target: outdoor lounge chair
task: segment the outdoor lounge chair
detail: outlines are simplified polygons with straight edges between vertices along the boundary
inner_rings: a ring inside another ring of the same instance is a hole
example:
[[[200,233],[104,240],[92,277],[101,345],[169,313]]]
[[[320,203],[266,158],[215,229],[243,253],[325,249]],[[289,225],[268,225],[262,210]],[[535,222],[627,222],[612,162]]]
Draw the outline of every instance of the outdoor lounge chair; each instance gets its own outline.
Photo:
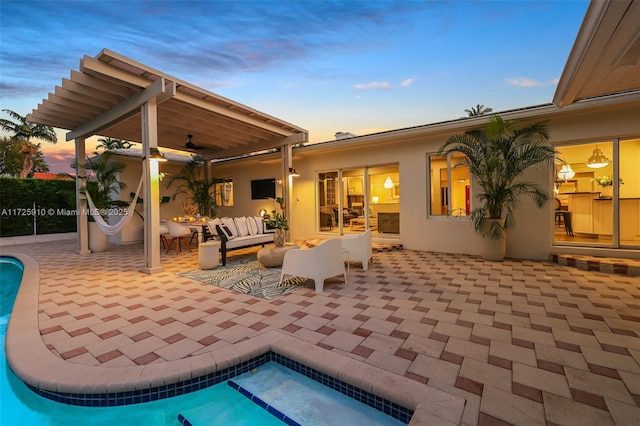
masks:
[[[285,275],[290,275],[313,279],[315,283],[315,288],[316,292],[323,292],[324,280],[338,275],[342,275],[346,284],[347,279],[342,252],[342,247],[339,239],[331,239],[323,242],[316,247],[309,249],[294,249],[288,250],[285,254],[283,262],[282,271],[279,282],[282,283]]]
[[[362,269],[367,271],[369,261],[372,257],[372,235],[371,230],[366,230],[363,234],[357,235],[350,235],[344,236],[341,240],[342,248],[348,251],[349,255],[349,262],[358,261],[362,263]]]

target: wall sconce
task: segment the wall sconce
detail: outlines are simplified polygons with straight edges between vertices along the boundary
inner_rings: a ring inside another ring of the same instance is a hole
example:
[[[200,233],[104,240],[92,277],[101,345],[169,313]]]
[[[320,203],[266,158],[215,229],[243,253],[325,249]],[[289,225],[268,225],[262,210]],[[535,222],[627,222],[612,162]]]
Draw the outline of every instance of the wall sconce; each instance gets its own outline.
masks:
[[[601,168],[606,166],[609,164],[609,160],[603,153],[601,149],[600,150],[597,145],[593,151],[592,155],[588,158],[586,162],[586,166],[592,168]]]
[[[267,214],[267,210],[263,208],[259,210],[259,214],[262,218],[263,217]]]
[[[575,173],[571,167],[568,163],[564,163],[560,171],[557,173],[558,179],[565,180],[572,179],[575,175]]]
[[[394,186],[393,180],[392,182],[390,175],[389,177],[388,175],[384,183],[384,188],[389,189],[393,188]]]
[[[378,204],[379,202],[379,197],[377,196],[373,196],[372,199],[372,203],[374,204]]]
[[[150,155],[148,159],[162,162],[166,162],[167,160],[159,151],[157,147],[151,147],[150,150]]]
[[[289,175],[295,177],[301,176],[299,174],[295,169],[290,167],[289,170]]]

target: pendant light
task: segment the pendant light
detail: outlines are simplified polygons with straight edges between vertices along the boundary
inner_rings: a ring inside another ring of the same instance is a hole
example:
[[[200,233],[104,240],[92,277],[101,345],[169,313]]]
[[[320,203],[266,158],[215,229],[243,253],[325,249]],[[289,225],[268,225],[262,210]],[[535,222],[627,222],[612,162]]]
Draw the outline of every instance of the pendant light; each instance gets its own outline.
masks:
[[[597,145],[593,151],[592,155],[588,158],[586,162],[586,166],[592,168],[601,168],[606,166],[609,164],[609,160],[603,153],[601,149],[600,150]]]
[[[574,171],[568,163],[565,163],[560,170],[557,175],[560,180],[565,180],[571,179],[575,176],[575,172]]]
[[[384,188],[389,189],[393,188],[394,186],[393,180],[392,182],[390,175],[389,177],[388,175],[384,183]]]

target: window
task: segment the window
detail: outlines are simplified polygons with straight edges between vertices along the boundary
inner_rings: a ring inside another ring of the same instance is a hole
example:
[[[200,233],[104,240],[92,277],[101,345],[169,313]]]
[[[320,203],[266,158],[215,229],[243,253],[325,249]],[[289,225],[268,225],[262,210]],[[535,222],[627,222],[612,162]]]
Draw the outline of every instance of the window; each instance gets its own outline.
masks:
[[[220,182],[215,184],[214,189],[215,197],[215,201],[217,206],[233,206],[233,180],[230,178],[226,178]]]
[[[460,160],[464,158],[464,154],[455,153],[447,155],[429,155],[427,160],[429,171],[428,175],[430,195],[429,200],[429,216],[442,216],[465,217],[470,215],[470,184],[469,171],[468,167],[461,164]]]

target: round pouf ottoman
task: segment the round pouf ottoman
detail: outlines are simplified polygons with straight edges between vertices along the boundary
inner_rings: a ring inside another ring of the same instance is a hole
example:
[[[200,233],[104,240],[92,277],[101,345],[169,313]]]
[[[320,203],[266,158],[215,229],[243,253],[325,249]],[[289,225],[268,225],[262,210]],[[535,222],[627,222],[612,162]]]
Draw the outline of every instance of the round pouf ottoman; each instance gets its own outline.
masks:
[[[217,241],[211,241],[209,242],[204,242],[199,244],[198,249],[198,253],[199,263],[200,269],[212,269],[216,268],[219,264],[219,253],[220,243]]]
[[[267,246],[262,248],[258,251],[257,258],[262,265],[266,267],[278,267],[282,266],[282,265],[286,251],[293,249],[298,249],[299,245],[291,243],[293,244],[286,244],[282,247],[272,246]]]

